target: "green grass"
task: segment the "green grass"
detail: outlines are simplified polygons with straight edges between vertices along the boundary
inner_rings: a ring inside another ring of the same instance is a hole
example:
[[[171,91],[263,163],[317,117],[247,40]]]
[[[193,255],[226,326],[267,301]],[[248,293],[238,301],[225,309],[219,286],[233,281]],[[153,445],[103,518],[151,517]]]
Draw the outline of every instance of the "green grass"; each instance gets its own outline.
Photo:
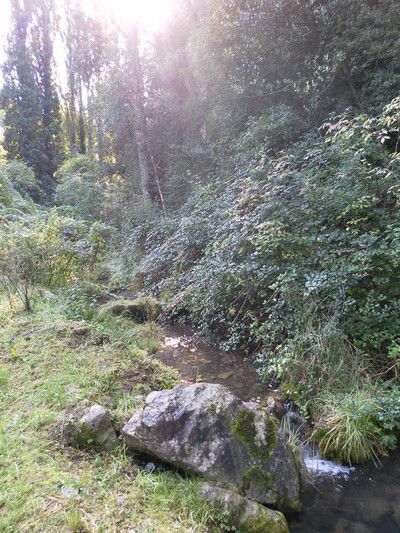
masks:
[[[391,428],[390,432],[385,430],[378,417],[379,407],[377,400],[377,392],[371,389],[366,388],[359,390],[354,390],[348,393],[334,396],[333,395],[325,397],[325,408],[322,414],[320,425],[315,428],[312,437],[318,441],[320,451],[325,456],[350,464],[355,464],[371,460],[378,461],[379,456],[387,454],[388,450],[388,439],[395,428]],[[389,441],[393,447],[392,438]]]
[[[74,409],[98,402],[108,407],[119,425],[128,419],[140,393],[171,386],[176,382],[176,375],[150,355],[157,343],[157,327],[152,325],[138,326],[122,321],[85,323],[66,319],[58,302],[40,302],[34,315],[10,311],[6,305],[0,307],[0,474],[0,532],[27,531],[136,531],[157,532],[180,531],[203,531],[210,526],[210,508],[197,497],[198,482],[197,478],[185,478],[171,471],[144,473],[138,468],[132,456],[126,455],[122,445],[110,454],[98,454],[81,451],[68,447],[60,436],[59,424]]]

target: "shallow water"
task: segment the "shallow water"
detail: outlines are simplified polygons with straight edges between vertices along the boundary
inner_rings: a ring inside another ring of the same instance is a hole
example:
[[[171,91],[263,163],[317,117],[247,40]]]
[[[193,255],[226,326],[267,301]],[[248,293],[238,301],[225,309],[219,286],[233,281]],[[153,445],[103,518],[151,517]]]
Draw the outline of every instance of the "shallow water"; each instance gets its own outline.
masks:
[[[306,463],[313,476],[313,484],[302,497],[303,511],[290,519],[290,531],[297,533],[400,533],[400,456],[384,460],[380,466],[370,465],[364,467],[351,469],[314,457],[306,457]],[[179,325],[169,325],[164,328],[165,337],[162,349],[158,353],[159,358],[166,364],[178,370],[183,380],[191,383],[196,382],[222,383],[243,400],[255,400],[263,404],[272,391],[260,379],[250,362],[237,355],[229,354],[209,345],[202,339],[193,334],[189,328]]]
[[[301,513],[291,521],[290,528],[291,532],[302,533],[396,533],[400,532],[400,457],[393,457],[384,460],[380,466],[370,465],[353,470],[347,477],[339,476],[329,479],[321,479],[314,482],[315,486],[307,491],[302,500],[303,509]]]
[[[203,382],[223,384],[239,397],[244,400],[257,400],[261,402],[265,400],[271,391],[261,380],[254,368],[249,361],[240,356],[221,351],[211,346],[203,339],[193,334],[189,328],[178,324],[164,326],[165,336],[162,348],[158,352],[159,358],[166,364],[178,370],[183,380],[190,383]]]

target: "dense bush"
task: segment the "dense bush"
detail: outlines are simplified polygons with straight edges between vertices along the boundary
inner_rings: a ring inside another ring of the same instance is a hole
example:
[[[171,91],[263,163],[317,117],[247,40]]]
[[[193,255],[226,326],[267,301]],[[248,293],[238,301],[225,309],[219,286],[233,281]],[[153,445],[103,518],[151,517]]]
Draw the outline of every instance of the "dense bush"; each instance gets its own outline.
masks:
[[[141,232],[137,228],[126,250],[128,256],[133,244],[142,241],[145,252],[138,273],[146,286],[157,286],[159,293],[169,296],[174,314],[189,315],[192,321],[227,348],[256,352],[261,371],[266,375],[278,377],[304,406],[326,387],[345,392],[357,386],[366,376],[376,371],[394,379],[398,375],[400,324],[400,258],[399,171],[400,99],[395,99],[377,119],[347,114],[334,118],[316,133],[307,136],[287,153],[269,159],[260,152],[258,161],[243,157],[231,178],[226,177],[200,189],[176,216]]]
[[[55,199],[58,204],[71,207],[71,214],[78,216],[84,219],[100,219],[101,207],[103,192],[103,186],[101,182],[101,173],[99,165],[86,156],[78,155],[65,162],[60,168],[57,173],[58,183],[56,189]]]
[[[54,213],[28,216],[15,220],[9,220],[3,223],[0,229],[0,288],[19,298],[28,312],[32,310],[34,298],[39,288],[60,288],[71,282],[78,276],[83,279],[92,273],[96,263],[103,253],[104,241],[97,225],[92,225],[82,222],[77,222],[72,219],[61,217]]]
[[[12,184],[5,174],[6,173],[0,171],[0,220],[4,218],[23,216],[28,212],[32,212],[37,210],[37,207],[29,197],[23,197]]]
[[[29,166],[22,162],[16,161],[10,161],[1,168],[0,172],[3,178],[7,180],[12,186],[16,190],[23,196],[37,197],[40,192],[40,189],[33,171]]]

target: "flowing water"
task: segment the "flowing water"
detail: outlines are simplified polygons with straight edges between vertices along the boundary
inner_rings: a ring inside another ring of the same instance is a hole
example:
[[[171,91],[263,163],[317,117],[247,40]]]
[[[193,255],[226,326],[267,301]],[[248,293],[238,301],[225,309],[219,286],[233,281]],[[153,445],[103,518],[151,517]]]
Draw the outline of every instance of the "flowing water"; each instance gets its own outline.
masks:
[[[312,485],[302,497],[302,512],[290,519],[290,531],[299,533],[400,533],[400,457],[394,457],[383,460],[381,465],[371,465],[355,468],[343,467],[331,461],[322,460],[316,455],[305,456],[306,464],[312,476]],[[179,325],[167,325],[165,329],[165,337],[163,345],[157,355],[166,364],[178,370],[183,380],[190,383],[199,382],[220,383],[225,385],[243,400],[254,400],[264,404],[273,391],[262,382],[250,362],[237,355],[227,353],[210,346],[201,338],[193,334],[189,328]]]
[[[290,528],[292,532],[301,533],[395,533],[400,532],[400,460],[397,456],[382,461],[382,465],[376,466],[372,464],[355,469],[347,475],[339,475],[330,478],[315,480],[314,487],[309,489],[302,499],[303,510],[296,518],[291,521]]]

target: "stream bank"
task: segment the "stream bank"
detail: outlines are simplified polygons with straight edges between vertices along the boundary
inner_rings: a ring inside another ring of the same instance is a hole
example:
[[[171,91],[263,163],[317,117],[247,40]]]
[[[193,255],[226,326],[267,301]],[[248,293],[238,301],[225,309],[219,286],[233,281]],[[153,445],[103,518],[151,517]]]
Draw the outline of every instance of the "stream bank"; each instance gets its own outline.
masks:
[[[291,519],[290,528],[292,532],[305,533],[396,533],[400,531],[400,460],[394,457],[383,460],[380,465],[371,464],[351,469],[338,465],[332,461],[320,460],[316,456],[306,457],[306,463],[314,476],[312,485],[302,497],[303,510]],[[269,396],[277,392],[263,383],[254,368],[249,361],[237,355],[228,353],[211,346],[187,327],[177,324],[169,324],[164,327],[165,334],[163,344],[157,355],[165,364],[178,370],[183,380],[190,383],[199,382],[219,383],[224,385],[243,400],[253,400],[265,405]]]

